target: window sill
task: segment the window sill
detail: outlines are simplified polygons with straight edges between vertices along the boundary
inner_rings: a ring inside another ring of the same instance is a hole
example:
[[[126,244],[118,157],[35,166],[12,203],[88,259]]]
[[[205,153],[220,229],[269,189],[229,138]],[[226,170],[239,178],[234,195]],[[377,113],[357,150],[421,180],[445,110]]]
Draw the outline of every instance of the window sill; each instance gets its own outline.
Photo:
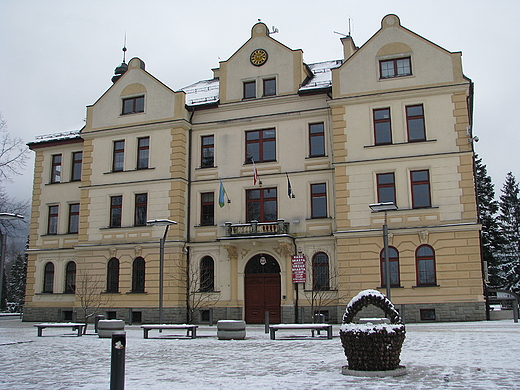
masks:
[[[200,166],[194,169],[199,170],[201,170],[214,169],[219,167],[215,165],[211,166]]]
[[[328,155],[324,154],[325,155],[316,155],[312,156],[310,155],[304,158],[309,159],[313,159],[324,158],[328,158]]]
[[[410,145],[415,145],[418,143],[422,143],[437,142],[437,139],[428,139],[426,140],[416,141],[412,141],[393,143],[374,144],[372,145],[365,145],[364,148],[372,148],[390,146],[397,146]]]
[[[137,168],[129,170],[125,170],[111,171],[103,173],[104,174],[109,174],[124,173],[141,171],[152,170],[157,169],[154,167],[149,167],[147,168]]]
[[[390,286],[391,290],[393,288],[404,288],[403,286],[399,285],[392,285]],[[382,289],[386,289],[386,286],[379,286],[381,287],[376,287],[376,290]]]
[[[50,182],[45,184],[46,186],[49,185],[55,185],[64,184],[77,183],[81,183],[81,180],[71,180],[69,181],[52,182]]]
[[[127,294],[148,294],[147,291],[129,291],[127,292],[125,293]]]
[[[313,217],[307,218],[304,220],[309,221],[316,221],[321,219],[322,220],[332,220],[332,217],[328,216],[324,216],[326,217]]]
[[[197,291],[194,293],[199,294],[219,294],[222,292],[220,291]]]
[[[436,287],[440,287],[440,285],[436,284],[430,284],[426,285],[427,284],[423,285],[418,285],[412,286],[413,289],[417,288],[421,288]]]
[[[109,291],[102,291],[101,294],[112,294],[117,295],[115,294],[119,295],[121,294],[118,290],[117,292]]]
[[[327,289],[315,290],[311,290],[305,289],[304,292],[307,293],[312,293],[329,292],[338,292],[338,290],[336,289]]]
[[[146,225],[137,225],[139,226],[133,225],[129,225],[131,226],[123,226],[113,227],[107,226],[109,227],[102,227],[98,229],[101,230],[107,230],[124,229],[128,229],[147,228],[152,228],[152,226]]]

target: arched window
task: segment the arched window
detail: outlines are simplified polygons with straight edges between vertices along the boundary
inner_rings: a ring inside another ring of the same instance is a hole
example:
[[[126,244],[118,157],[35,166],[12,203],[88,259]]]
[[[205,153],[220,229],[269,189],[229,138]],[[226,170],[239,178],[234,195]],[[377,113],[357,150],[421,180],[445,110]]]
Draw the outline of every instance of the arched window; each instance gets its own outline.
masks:
[[[119,260],[116,258],[111,258],[108,263],[107,268],[107,292],[113,293],[117,293],[119,290]]]
[[[312,262],[313,289],[314,291],[328,290],[330,289],[329,267],[329,260],[327,255],[323,252],[319,252],[314,255]]]
[[[145,291],[145,262],[142,257],[138,257],[133,261],[132,274],[132,292],[136,292],[141,293]]]
[[[54,264],[51,262],[47,262],[44,268],[44,278],[43,289],[43,293],[53,293],[54,273]]]
[[[399,262],[399,255],[397,249],[393,247],[389,247],[389,252],[390,274],[390,283],[391,287],[400,287]],[[383,249],[380,254],[381,270],[381,286],[386,288],[386,275],[385,254]]]
[[[206,256],[201,260],[200,265],[200,292],[207,292],[214,291],[214,260],[210,256]]]
[[[75,293],[76,287],[76,263],[73,261],[71,261],[67,263],[66,267],[65,288],[65,293]]]
[[[432,286],[436,284],[435,255],[432,247],[428,245],[422,245],[417,248],[416,253],[416,263],[417,281],[417,285],[428,285]]]

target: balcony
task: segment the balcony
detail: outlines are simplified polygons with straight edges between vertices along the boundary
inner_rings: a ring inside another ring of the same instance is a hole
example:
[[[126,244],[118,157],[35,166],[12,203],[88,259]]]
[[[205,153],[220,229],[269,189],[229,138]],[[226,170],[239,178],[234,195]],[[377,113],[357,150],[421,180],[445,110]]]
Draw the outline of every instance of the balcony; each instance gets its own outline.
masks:
[[[275,222],[265,222],[263,223],[255,221],[251,221],[250,223],[238,224],[234,224],[231,222],[225,222],[225,231],[226,237],[253,236],[280,235],[289,233],[289,223],[282,219],[280,219]]]

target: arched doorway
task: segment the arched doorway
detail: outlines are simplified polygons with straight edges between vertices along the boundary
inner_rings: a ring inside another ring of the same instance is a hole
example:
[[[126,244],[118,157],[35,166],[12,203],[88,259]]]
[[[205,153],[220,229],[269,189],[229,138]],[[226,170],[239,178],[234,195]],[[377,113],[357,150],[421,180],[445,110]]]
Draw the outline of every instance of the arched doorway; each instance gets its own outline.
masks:
[[[266,311],[269,311],[269,318],[271,323],[281,323],[281,290],[280,267],[275,258],[267,254],[258,254],[250,259],[247,264],[245,270],[245,321],[248,323],[265,323],[264,315]]]

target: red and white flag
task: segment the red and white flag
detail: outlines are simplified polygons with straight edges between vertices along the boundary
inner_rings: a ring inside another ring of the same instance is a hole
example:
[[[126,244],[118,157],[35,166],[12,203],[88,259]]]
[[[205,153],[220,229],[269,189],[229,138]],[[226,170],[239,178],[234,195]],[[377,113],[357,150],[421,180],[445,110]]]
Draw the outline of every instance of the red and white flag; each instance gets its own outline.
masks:
[[[254,170],[253,175],[254,185],[256,185],[258,181],[258,173],[255,162],[253,161],[255,160],[252,160],[253,164],[253,172]]]

